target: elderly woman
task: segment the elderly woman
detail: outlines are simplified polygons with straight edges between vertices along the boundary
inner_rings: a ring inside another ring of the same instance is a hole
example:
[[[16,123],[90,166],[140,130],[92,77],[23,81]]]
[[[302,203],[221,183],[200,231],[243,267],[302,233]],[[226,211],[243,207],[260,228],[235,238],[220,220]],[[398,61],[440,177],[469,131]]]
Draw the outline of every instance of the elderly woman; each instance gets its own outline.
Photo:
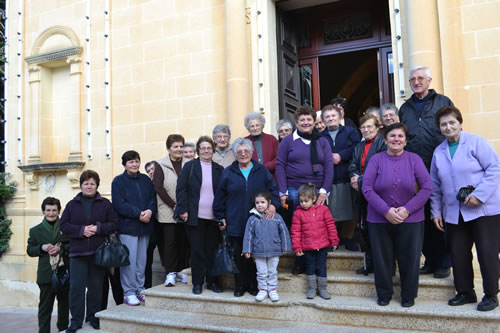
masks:
[[[315,122],[316,112],[312,108],[305,106],[299,106],[294,114],[296,130],[293,134],[284,138],[279,146],[276,169],[276,176],[282,205],[285,205],[287,198],[293,202],[295,207],[299,205],[298,192],[298,188],[302,185],[311,182],[319,189],[317,204],[321,205],[325,203],[328,204],[328,192],[331,188],[333,179],[333,165],[332,152],[329,144],[327,140],[319,134],[313,131]],[[297,257],[293,273],[298,274],[303,273],[305,263],[302,257]]]
[[[177,223],[173,216],[176,203],[176,190],[177,180],[183,166],[189,161],[183,157],[183,148],[185,140],[182,135],[176,134],[172,134],[167,137],[166,144],[168,155],[162,159],[157,161],[154,169],[153,182],[157,197],[158,212],[157,217],[158,227],[161,231],[158,240],[158,246],[161,263],[166,272],[165,286],[170,287],[175,286],[177,280],[187,284],[187,274],[180,272],[189,266],[187,257],[188,249],[188,244],[183,225]]]
[[[177,182],[176,195],[178,204],[174,214],[185,222],[186,233],[189,239],[191,256],[192,288],[193,294],[201,294],[203,282],[207,282],[207,288],[217,293],[222,292],[211,273],[214,258],[218,245],[220,233],[212,208],[215,193],[224,168],[212,160],[215,149],[215,144],[209,136],[201,136],[196,143],[196,148],[199,158],[187,163],[183,169]]]
[[[358,131],[354,128],[340,124],[341,117],[341,113],[339,109],[332,105],[326,105],[322,110],[322,117],[327,129],[320,133],[329,143],[332,153],[334,169],[334,177],[329,198],[329,209],[336,223],[340,238],[346,249],[353,251],[359,251],[359,246],[353,239],[356,223],[355,219],[352,192],[350,184],[350,178],[347,170],[350,163],[355,146],[360,142],[360,136]]]
[[[408,130],[405,124],[399,123],[389,125],[385,132],[384,139],[387,146],[387,151],[376,154],[371,158],[363,177],[362,191],[368,203],[367,218],[370,242],[373,255],[377,304],[381,306],[389,305],[393,292],[392,276],[393,268],[393,256],[396,257],[400,274],[402,307],[412,307],[418,292],[419,268],[424,229],[424,207],[432,191],[432,182],[428,172],[422,160],[418,155],[405,151],[404,148],[408,140]]]
[[[235,261],[240,273],[234,275],[235,281],[234,297],[241,297],[246,290],[254,297],[257,293],[256,268],[252,258],[248,259],[241,255],[244,232],[253,204],[253,197],[256,191],[264,189],[272,193],[272,203],[266,211],[266,216],[270,218],[275,216],[276,208],[280,206],[277,187],[271,174],[264,166],[252,160],[253,150],[253,144],[249,139],[239,138],[233,143],[233,149],[238,159],[230,166],[224,170],[214,198],[213,209],[216,219],[223,222],[222,229],[226,228],[229,239],[234,248]]]
[[[379,114],[383,126],[386,127],[394,123],[400,122],[399,121],[399,117],[398,115],[399,111],[397,107],[394,104],[390,103],[386,103],[380,107]]]
[[[287,136],[292,133],[293,129],[292,123],[289,121],[285,119],[280,119],[276,125],[276,129],[278,134],[278,139],[279,143]]]
[[[99,319],[94,314],[101,310],[101,300],[105,268],[95,264],[95,253],[98,247],[104,243],[106,236],[111,234],[118,229],[118,217],[108,199],[102,197],[97,191],[100,181],[99,175],[95,171],[87,170],[80,175],[80,184],[81,192],[67,204],[61,218],[60,231],[69,238],[70,246],[70,293],[69,298],[71,317],[71,323],[66,332],[75,332],[82,327],[84,315],[94,329],[100,329]],[[85,312],[85,303],[88,307]]]
[[[193,160],[196,156],[196,148],[194,143],[192,142],[185,142],[183,152],[184,158],[186,158],[188,160]]]
[[[364,171],[365,171],[369,161],[374,154],[385,151],[386,147],[382,135],[378,135],[378,131],[381,126],[380,120],[372,114],[368,114],[360,118],[360,130],[364,140],[358,143],[354,149],[352,158],[348,168],[348,172],[351,182],[351,186],[357,193],[357,198],[359,214],[358,213],[361,229],[361,234],[366,245],[364,249],[365,255],[364,266],[357,270],[356,273],[367,275],[373,272],[373,259],[370,246],[366,222],[367,204],[366,200],[361,192]]]
[[[451,306],[455,306],[477,302],[474,286],[473,257],[471,250],[475,243],[483,284],[484,297],[477,307],[478,311],[490,311],[498,306],[498,298],[500,267],[499,259],[500,237],[500,159],[492,146],[481,136],[462,131],[463,118],[459,110],[452,106],[445,106],[435,114],[436,124],[446,138],[434,151],[431,167],[431,174],[434,190],[431,197],[431,214],[436,227],[443,232],[447,230],[453,265],[453,274],[457,295],[447,303]],[[457,194],[460,189],[470,185],[474,186],[472,192],[466,196],[464,200],[457,200]]]
[[[265,118],[260,113],[252,112],[245,117],[244,124],[250,135],[245,138],[248,139],[253,143],[253,152],[252,159],[265,166],[271,173],[274,176],[276,165],[276,160],[279,144],[277,140],[274,136],[262,132],[265,125]]]
[[[121,159],[124,169],[123,173],[115,177],[112,183],[112,201],[113,207],[119,216],[120,224],[119,230],[121,242],[129,248],[129,257],[130,265],[121,267],[120,272],[120,277],[124,298],[124,303],[131,306],[138,305],[145,302],[145,297],[143,294],[145,279],[145,272],[147,257],[147,250],[149,242],[149,238],[154,229],[153,220],[153,216],[157,211],[157,202],[153,184],[148,176],[140,173],[140,155],[134,150],[124,152]]]
[[[321,114],[322,114],[322,112],[321,110],[316,112],[315,127],[318,132],[322,132],[326,127],[326,126],[323,121]]]
[[[214,141],[216,146],[216,149],[213,156],[213,162],[217,163],[225,168],[231,165],[235,160],[235,156],[233,151],[230,145],[231,133],[230,129],[227,125],[219,124],[214,127],[212,135]]]

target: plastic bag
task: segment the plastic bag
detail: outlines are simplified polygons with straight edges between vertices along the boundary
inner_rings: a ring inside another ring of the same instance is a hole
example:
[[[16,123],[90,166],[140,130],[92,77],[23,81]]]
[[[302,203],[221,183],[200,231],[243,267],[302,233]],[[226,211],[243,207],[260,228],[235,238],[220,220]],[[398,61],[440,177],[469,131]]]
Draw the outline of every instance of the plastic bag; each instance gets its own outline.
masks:
[[[225,231],[223,231],[222,236],[222,241],[217,251],[211,272],[212,276],[217,276],[225,274],[238,274],[239,272],[237,267],[233,258],[233,250],[227,240],[227,236]]]

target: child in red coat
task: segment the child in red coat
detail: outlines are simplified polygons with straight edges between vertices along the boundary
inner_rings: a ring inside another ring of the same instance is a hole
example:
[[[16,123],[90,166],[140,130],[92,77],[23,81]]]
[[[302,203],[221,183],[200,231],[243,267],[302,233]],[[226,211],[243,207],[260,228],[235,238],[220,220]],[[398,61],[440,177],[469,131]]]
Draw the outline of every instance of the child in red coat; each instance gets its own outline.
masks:
[[[298,191],[300,206],[296,210],[293,216],[291,229],[292,247],[297,256],[305,255],[308,290],[306,296],[309,299],[314,299],[318,288],[320,297],[326,299],[331,299],[330,295],[327,290],[327,281],[326,266],[327,248],[331,245],[335,251],[339,243],[339,240],[334,220],[327,206],[323,205],[315,205],[317,198],[317,190],[314,184],[309,183],[301,186]]]

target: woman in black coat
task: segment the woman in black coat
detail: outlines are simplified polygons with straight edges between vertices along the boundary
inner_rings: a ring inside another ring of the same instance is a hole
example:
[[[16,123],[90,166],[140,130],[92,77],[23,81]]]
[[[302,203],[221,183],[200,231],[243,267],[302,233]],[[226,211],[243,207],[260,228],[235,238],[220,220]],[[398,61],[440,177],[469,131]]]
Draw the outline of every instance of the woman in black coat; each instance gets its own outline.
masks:
[[[348,168],[349,177],[351,178],[351,187],[357,191],[357,199],[359,211],[359,219],[362,232],[363,243],[366,245],[361,247],[365,252],[365,258],[364,267],[359,268],[355,273],[367,275],[373,272],[373,264],[368,235],[368,229],[366,225],[367,203],[361,191],[363,176],[365,170],[371,157],[375,154],[386,150],[386,146],[384,142],[383,136],[378,134],[381,124],[379,119],[374,114],[367,114],[360,119],[360,130],[364,139],[355,146],[351,162]]]
[[[207,288],[217,293],[222,292],[211,273],[214,258],[218,245],[220,233],[212,208],[214,197],[222,172],[224,168],[211,160],[215,149],[215,144],[209,136],[203,136],[198,139],[196,146],[198,158],[187,163],[183,168],[177,182],[176,193],[177,205],[173,216],[179,221],[185,223],[186,232],[190,243],[192,280],[194,294],[201,294],[204,279],[207,283]]]

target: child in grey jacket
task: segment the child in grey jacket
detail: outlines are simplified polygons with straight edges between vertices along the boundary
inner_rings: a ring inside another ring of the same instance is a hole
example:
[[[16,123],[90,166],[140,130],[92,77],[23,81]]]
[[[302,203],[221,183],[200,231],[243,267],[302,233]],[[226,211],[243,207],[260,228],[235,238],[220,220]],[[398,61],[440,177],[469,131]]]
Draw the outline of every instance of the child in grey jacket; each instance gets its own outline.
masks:
[[[242,253],[247,258],[254,257],[256,262],[258,287],[259,291],[256,297],[256,301],[263,301],[268,295],[272,302],[279,301],[279,295],[277,292],[277,268],[279,261],[279,256],[283,254],[291,251],[291,242],[288,230],[281,216],[277,213],[271,218],[266,218],[266,211],[269,207],[271,203],[271,193],[267,191],[263,190],[255,192],[254,199],[255,208],[250,211],[251,215],[247,222],[244,236]]]

